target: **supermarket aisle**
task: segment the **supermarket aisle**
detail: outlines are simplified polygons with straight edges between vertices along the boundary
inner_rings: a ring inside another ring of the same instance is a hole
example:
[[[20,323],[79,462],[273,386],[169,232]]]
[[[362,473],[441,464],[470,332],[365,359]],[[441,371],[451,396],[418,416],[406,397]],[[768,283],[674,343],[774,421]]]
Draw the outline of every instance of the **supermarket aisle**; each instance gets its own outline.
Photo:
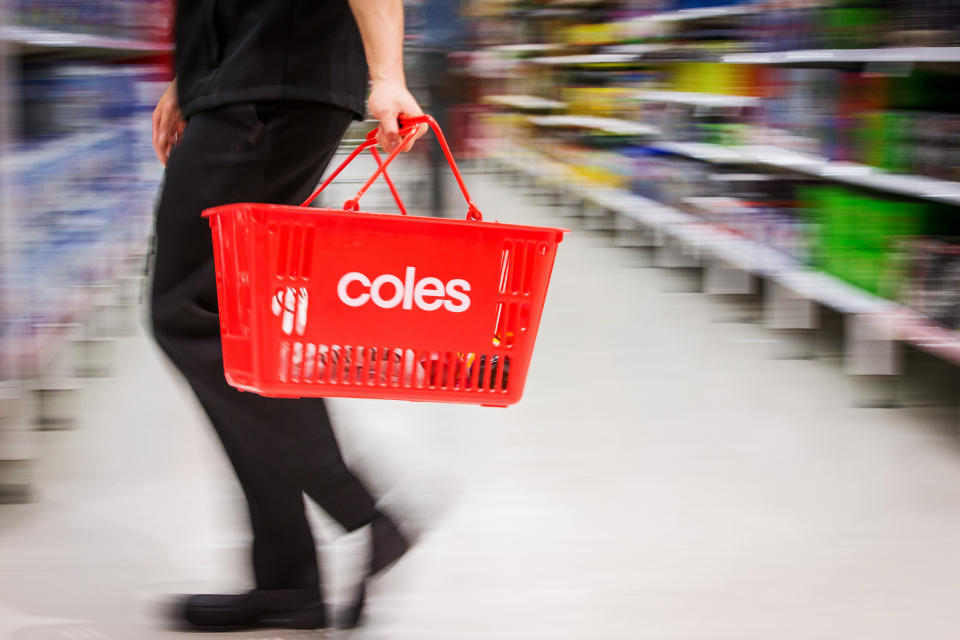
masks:
[[[769,336],[757,327],[714,323],[716,308],[706,297],[664,292],[664,273],[638,268],[636,256],[580,231],[562,245],[525,401],[508,410],[370,402],[335,402],[345,448],[395,503],[416,505],[419,520],[431,522],[420,546],[384,581],[370,608],[373,625],[351,636],[363,640],[612,639],[707,640],[953,638],[960,619],[954,596],[960,589],[960,450],[953,435],[906,412],[852,409],[842,375],[826,363],[769,360]],[[211,434],[152,346],[143,337],[117,342],[117,377],[92,383],[84,398],[82,425],[74,432],[45,433],[37,504],[0,508],[0,637],[20,640],[185,638],[160,628],[154,607],[164,594],[243,586],[243,506]],[[555,224],[557,213],[515,193],[499,177],[472,177],[471,184],[489,219]],[[343,537],[324,549],[332,567],[345,570],[358,542]],[[220,634],[225,640],[316,637],[302,632]],[[338,533],[323,519],[318,532],[329,541]]]

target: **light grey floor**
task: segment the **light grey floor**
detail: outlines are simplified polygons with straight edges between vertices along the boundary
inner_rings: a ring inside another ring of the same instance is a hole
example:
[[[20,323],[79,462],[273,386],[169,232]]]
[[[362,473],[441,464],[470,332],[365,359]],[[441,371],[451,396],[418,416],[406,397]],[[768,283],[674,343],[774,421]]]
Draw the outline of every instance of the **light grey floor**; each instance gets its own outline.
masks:
[[[332,402],[346,452],[395,506],[408,506],[415,522],[428,527],[418,547],[381,582],[370,607],[370,627],[352,636],[363,640],[600,639],[701,640],[956,639],[960,617],[960,448],[949,425],[911,411],[853,409],[847,383],[833,363],[771,360],[771,336],[757,326],[717,323],[718,306],[702,295],[665,292],[666,273],[640,267],[636,253],[610,248],[607,240],[580,231],[568,237],[561,249],[524,402],[508,410],[353,401]],[[0,507],[0,637],[21,640],[117,640],[185,637],[162,628],[156,610],[166,594],[245,587],[243,504],[215,441],[191,399],[143,336],[117,341],[115,377],[93,381],[84,392],[78,430],[43,434],[35,504]],[[473,176],[470,181],[488,218],[543,224],[556,223],[558,214],[514,193],[500,178]],[[318,529],[330,567],[344,572],[359,544],[318,517]],[[317,634],[273,631],[218,636],[227,639],[310,638]]]

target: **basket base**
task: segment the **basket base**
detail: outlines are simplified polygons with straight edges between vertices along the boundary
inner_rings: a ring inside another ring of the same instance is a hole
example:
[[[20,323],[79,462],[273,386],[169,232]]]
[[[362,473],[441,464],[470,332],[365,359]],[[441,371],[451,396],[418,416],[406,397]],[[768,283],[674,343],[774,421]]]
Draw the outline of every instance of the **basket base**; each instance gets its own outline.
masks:
[[[249,384],[240,385],[228,377],[228,381],[233,387],[242,392],[255,394],[263,397],[289,399],[308,398],[375,399],[422,403],[429,403],[460,404],[496,408],[506,408],[519,401],[519,397],[503,397],[507,402],[485,402],[473,394],[445,394],[441,396],[430,394],[425,397],[411,397],[403,390],[397,390],[378,389],[377,395],[371,395],[368,389],[352,389],[348,387],[328,387],[322,392],[318,389],[312,389],[306,393],[257,387]]]

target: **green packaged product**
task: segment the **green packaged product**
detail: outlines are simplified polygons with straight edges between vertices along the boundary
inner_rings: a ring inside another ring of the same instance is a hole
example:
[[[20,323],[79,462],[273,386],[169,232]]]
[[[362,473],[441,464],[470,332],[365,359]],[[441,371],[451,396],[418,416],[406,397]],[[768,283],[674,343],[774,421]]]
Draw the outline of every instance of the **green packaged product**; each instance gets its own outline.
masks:
[[[893,172],[904,173],[908,172],[912,162],[910,150],[909,136],[910,126],[909,116],[901,112],[888,111],[884,119],[884,132],[882,138],[883,160],[880,166],[885,169]]]

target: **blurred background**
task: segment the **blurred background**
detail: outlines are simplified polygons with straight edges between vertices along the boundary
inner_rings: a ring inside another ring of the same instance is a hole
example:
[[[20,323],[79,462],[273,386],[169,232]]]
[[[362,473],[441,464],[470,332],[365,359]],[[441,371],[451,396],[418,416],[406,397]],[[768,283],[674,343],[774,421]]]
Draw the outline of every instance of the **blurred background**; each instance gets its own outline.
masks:
[[[710,638],[953,638],[960,622],[953,596],[960,588],[960,450],[957,439],[960,393],[960,2],[945,0],[407,0],[407,81],[425,109],[439,119],[486,219],[571,228],[561,247],[524,402],[508,410],[360,401],[332,401],[347,455],[422,533],[421,543],[372,598],[370,627],[354,635],[363,638]],[[150,114],[171,78],[171,0],[0,0],[0,638],[166,638],[154,606],[165,593],[244,588],[246,529],[241,496],[198,408],[146,336],[142,295],[155,198],[163,174],[151,147]],[[413,213],[459,218],[467,213],[436,144],[420,143],[392,172]],[[332,574],[347,564],[357,545],[319,514],[313,517]],[[373,169],[362,159],[324,195],[322,205],[340,205]],[[373,211],[393,211],[389,193],[379,186],[364,203]],[[376,124],[367,120],[347,132],[340,159]],[[236,638],[295,638],[308,634],[268,632]]]

